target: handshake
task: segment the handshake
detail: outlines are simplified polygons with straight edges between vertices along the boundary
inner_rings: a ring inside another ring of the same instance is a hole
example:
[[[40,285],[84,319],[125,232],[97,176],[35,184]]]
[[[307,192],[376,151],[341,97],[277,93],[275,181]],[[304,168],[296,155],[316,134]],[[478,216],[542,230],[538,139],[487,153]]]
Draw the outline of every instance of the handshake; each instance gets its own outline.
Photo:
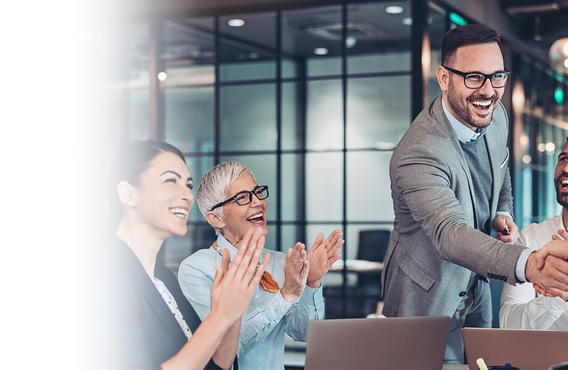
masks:
[[[525,274],[528,281],[532,282],[535,290],[539,293],[549,297],[560,297],[568,302],[568,232],[565,230],[558,230],[558,235],[553,235],[552,241],[548,243],[542,248],[534,252],[529,256],[525,270]]]

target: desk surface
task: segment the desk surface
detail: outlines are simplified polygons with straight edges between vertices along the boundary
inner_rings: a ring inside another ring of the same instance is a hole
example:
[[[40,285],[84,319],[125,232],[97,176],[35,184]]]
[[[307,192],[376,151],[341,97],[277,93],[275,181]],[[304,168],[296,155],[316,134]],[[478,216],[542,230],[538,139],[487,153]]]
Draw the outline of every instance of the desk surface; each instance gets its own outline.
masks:
[[[348,259],[346,265],[347,266],[346,270],[349,272],[367,272],[382,271],[384,264],[381,262],[377,262],[365,260],[352,259]],[[332,265],[329,271],[332,272],[339,272],[343,270],[344,262],[341,258]]]
[[[305,364],[305,352],[301,351],[285,351],[284,362],[286,366],[296,368],[303,368]],[[441,370],[467,370],[469,369],[468,365],[458,364],[444,364]]]

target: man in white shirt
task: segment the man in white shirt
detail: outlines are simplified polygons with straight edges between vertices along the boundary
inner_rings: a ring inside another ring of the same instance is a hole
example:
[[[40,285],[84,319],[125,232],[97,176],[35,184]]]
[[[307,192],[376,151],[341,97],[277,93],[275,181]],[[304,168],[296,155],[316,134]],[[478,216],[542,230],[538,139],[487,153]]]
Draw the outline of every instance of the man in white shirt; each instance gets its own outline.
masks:
[[[506,283],[501,294],[500,327],[505,328],[535,329],[548,330],[568,330],[568,296],[560,297],[548,297],[538,293],[530,283],[520,283],[513,286]],[[539,249],[551,240],[553,235],[557,235],[560,230],[566,230],[568,225],[568,139],[558,157],[555,173],[554,182],[557,194],[557,201],[563,207],[560,215],[545,220],[541,223],[529,225],[521,231],[521,236],[525,241],[527,247],[533,250]]]

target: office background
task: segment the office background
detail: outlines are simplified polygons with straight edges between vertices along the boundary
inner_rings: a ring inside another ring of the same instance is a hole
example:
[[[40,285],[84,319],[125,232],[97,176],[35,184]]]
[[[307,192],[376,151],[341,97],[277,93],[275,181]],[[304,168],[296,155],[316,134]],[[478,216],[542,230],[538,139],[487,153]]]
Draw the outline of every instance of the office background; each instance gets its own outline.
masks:
[[[113,74],[108,79],[106,101],[115,109],[106,119],[118,134],[108,140],[109,148],[131,139],[164,139],[183,150],[195,180],[219,161],[238,160],[253,169],[259,183],[270,185],[267,249],[286,250],[299,240],[309,245],[319,232],[329,233],[334,228],[342,229],[346,242],[341,252],[344,259],[360,258],[377,246],[377,239],[392,229],[393,215],[388,168],[391,152],[418,112],[440,92],[434,74],[440,62],[440,44],[445,31],[468,22],[485,23],[502,33],[505,65],[513,74],[503,99],[510,117],[511,170],[515,203],[515,219],[520,228],[560,213],[552,180],[557,155],[568,135],[568,79],[548,65],[548,50],[555,39],[568,36],[561,19],[568,17],[568,8],[560,1],[248,1],[167,2],[161,7],[132,9],[109,25],[104,52],[115,56]],[[378,274],[357,274],[341,270],[325,277],[327,317],[363,317],[375,311],[379,295]],[[179,262],[196,249],[208,247],[214,239],[213,231],[194,205],[187,236],[168,241],[161,259],[175,271]],[[494,326],[498,325],[499,284],[493,282]],[[377,232],[368,243],[359,237],[370,231]]]

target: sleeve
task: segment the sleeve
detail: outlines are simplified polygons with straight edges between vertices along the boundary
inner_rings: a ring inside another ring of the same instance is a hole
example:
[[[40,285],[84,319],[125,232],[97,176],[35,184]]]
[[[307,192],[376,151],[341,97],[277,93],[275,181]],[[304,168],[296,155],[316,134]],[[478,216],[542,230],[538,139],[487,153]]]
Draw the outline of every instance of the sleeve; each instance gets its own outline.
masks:
[[[413,149],[400,154],[396,161],[391,162],[392,179],[398,195],[413,217],[430,239],[441,257],[487,277],[493,273],[504,275],[510,284],[516,282],[515,268],[517,260],[522,250],[521,246],[501,242],[467,225],[463,210],[451,186],[451,171],[443,156],[432,150],[431,146],[415,143]]]
[[[249,312],[245,312],[245,315],[241,329],[241,345],[245,346],[254,344],[256,342],[265,339],[280,322],[295,303],[294,302],[288,303],[282,296],[280,292],[276,292],[274,296],[265,303],[257,307],[253,310]]]
[[[213,281],[213,277],[200,268],[197,262],[185,260],[180,266],[178,273],[178,281],[182,292],[202,321],[207,317],[211,309],[211,303],[210,292]]]
[[[558,297],[553,297],[537,296],[532,284],[528,283],[514,285],[504,285],[501,297],[501,308],[499,313],[500,327],[511,329],[568,330],[568,303]]]
[[[568,303],[558,297],[553,298],[537,295],[531,283],[522,283],[514,286],[504,285],[501,296],[501,306],[499,314],[501,328],[521,329],[558,330],[568,330]],[[539,248],[551,239],[551,235],[554,230],[549,230],[545,224],[533,224],[521,230],[521,238],[529,248],[529,252]]]
[[[297,341],[307,341],[307,335],[309,322],[312,320],[322,320],[324,317],[324,304],[322,292],[322,286],[316,289],[314,289],[306,285],[305,289],[297,304],[296,304],[290,309],[286,315],[286,323],[285,332],[292,338]]]

